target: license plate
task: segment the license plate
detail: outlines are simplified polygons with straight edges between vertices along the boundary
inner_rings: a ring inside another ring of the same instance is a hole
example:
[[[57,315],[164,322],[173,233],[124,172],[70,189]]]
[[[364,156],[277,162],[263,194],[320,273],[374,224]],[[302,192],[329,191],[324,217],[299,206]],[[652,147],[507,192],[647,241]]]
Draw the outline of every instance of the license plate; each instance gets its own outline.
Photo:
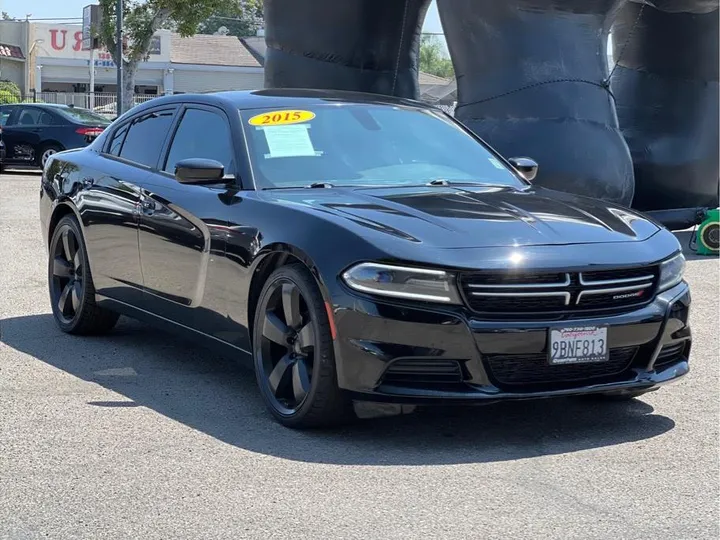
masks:
[[[609,354],[607,340],[607,327],[578,327],[555,329],[550,330],[548,353],[550,365],[575,364],[584,363],[603,362],[609,360]]]

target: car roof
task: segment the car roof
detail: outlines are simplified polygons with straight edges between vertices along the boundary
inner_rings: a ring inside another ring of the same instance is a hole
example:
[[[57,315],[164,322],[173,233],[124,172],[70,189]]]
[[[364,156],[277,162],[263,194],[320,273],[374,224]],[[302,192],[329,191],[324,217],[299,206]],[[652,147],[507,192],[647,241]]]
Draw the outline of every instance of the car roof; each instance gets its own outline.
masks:
[[[425,103],[409,99],[377,94],[334,90],[308,89],[265,89],[249,91],[229,91],[199,94],[187,93],[161,97],[150,100],[139,106],[132,109],[134,111],[165,104],[190,102],[212,104],[222,104],[242,110],[246,109],[292,107],[317,105],[330,101],[335,102],[369,104],[402,105],[428,109],[434,108]]]
[[[20,107],[32,107],[41,108],[64,109],[72,109],[70,108],[81,109],[78,107],[71,107],[68,105],[62,104],[42,103],[38,103],[28,102],[26,103],[20,103],[6,104],[7,106]]]

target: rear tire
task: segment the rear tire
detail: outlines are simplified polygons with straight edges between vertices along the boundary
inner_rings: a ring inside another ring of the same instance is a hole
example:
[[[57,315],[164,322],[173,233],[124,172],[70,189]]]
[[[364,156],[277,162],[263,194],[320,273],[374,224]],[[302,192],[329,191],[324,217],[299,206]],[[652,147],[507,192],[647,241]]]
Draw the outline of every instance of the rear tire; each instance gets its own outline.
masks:
[[[44,169],[45,164],[48,158],[53,155],[63,150],[61,147],[55,144],[49,144],[42,147],[36,157],[36,165],[39,167]]]
[[[303,265],[295,264],[279,268],[271,274],[262,289],[254,316],[253,339],[253,354],[256,376],[263,400],[277,421],[287,427],[299,429],[331,426],[348,422],[353,418],[351,401],[338,386],[331,329],[323,298],[313,277]]]
[[[50,243],[48,269],[48,280],[51,306],[56,323],[64,333],[82,335],[90,335],[107,333],[114,327],[119,317],[118,314],[99,307],[95,301],[95,290],[90,270],[85,243],[78,221],[74,216],[68,215],[61,219],[54,230]]]

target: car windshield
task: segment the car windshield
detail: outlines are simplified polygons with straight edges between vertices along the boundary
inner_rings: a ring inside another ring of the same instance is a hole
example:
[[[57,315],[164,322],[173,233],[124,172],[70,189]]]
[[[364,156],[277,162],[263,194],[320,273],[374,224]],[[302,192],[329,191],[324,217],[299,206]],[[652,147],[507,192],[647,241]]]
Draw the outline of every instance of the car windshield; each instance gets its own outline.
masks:
[[[85,109],[69,107],[57,108],[58,112],[70,120],[81,123],[88,124],[106,126],[110,125],[110,120],[89,110]]]
[[[302,187],[325,184],[336,187],[355,186],[396,186],[426,184],[434,180],[462,183],[473,183],[521,187],[525,185],[506,165],[462,128],[439,112],[406,106],[351,104],[325,104],[317,106],[297,108],[241,110],[256,187],[260,189]]]

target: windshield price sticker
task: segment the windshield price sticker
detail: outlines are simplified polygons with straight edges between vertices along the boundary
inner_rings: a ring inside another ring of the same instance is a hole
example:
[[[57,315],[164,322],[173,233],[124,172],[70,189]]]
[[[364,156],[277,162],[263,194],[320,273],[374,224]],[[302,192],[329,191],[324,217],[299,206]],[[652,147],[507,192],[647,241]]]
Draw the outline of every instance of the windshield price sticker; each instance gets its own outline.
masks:
[[[255,128],[264,132],[269,152],[264,158],[272,158],[314,156],[318,155],[312,143],[309,132],[310,125],[304,124],[302,125],[289,125],[281,126],[261,127]]]
[[[609,357],[607,334],[607,327],[578,327],[574,328],[551,329],[549,343],[549,363],[553,365],[588,363],[608,361]]]
[[[295,124],[309,121],[315,118],[315,113],[305,110],[278,110],[271,111],[254,116],[248,120],[249,124],[255,126],[275,126]]]

